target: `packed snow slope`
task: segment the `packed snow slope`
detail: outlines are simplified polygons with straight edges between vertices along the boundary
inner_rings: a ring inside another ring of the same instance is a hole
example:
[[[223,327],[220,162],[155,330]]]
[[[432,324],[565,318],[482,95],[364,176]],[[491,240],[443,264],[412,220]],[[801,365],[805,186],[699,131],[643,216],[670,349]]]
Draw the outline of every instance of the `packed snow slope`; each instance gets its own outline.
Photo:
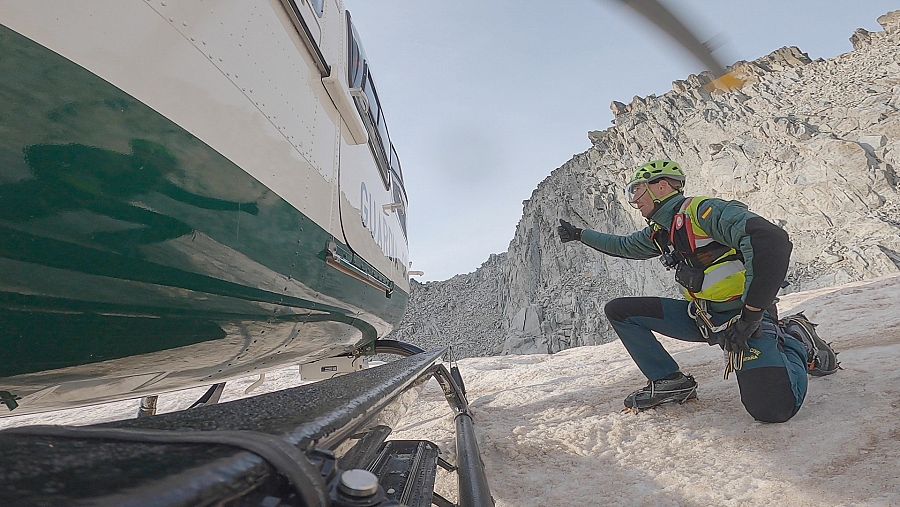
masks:
[[[900,506],[900,303],[900,276],[792,294],[779,304],[783,315],[803,310],[817,324],[821,336],[835,345],[844,369],[829,377],[811,379],[805,405],[787,424],[756,423],[743,409],[734,377],[723,381],[723,355],[717,347],[660,338],[686,372],[697,377],[700,398],[684,405],[666,406],[635,415],[621,412],[624,396],[646,383],[620,342],[569,349],[556,354],[512,355],[465,359],[460,361],[493,494],[499,507],[623,505],[776,505],[799,506],[844,505]],[[392,439],[426,438],[438,444],[450,462],[455,461],[454,420],[437,382],[428,382],[416,406],[392,435]],[[133,400],[94,407],[0,419],[0,428],[29,424],[87,424],[134,417],[139,402]],[[271,373],[255,394],[293,387],[299,380],[296,367]],[[206,390],[202,388],[160,396],[160,412],[186,407]],[[222,402],[241,397],[256,377],[228,383]],[[456,476],[439,470],[438,492],[453,498]]]
[[[694,375],[699,383],[698,400],[634,414],[621,412],[625,395],[647,383],[619,342],[574,348],[551,355],[511,355],[459,360],[478,430],[482,453],[497,506],[682,505],[782,505],[797,506],[846,505],[900,505],[900,313],[900,277],[894,277],[792,294],[779,305],[783,316],[802,310],[815,323],[823,339],[834,342],[844,369],[829,377],[811,378],[806,402],[797,415],[785,424],[756,423],[742,407],[735,377],[723,381],[723,352],[717,347],[660,338],[685,372]],[[419,400],[426,408],[408,416],[392,438],[430,438],[454,458],[453,422],[439,388],[430,384]],[[456,477],[445,474],[439,478],[440,491],[451,496]]]

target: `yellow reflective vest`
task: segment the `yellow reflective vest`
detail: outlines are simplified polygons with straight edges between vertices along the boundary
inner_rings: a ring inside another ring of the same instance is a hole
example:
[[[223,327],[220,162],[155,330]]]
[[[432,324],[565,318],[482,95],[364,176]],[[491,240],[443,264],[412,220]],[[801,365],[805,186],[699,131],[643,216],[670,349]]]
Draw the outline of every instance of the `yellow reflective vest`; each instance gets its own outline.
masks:
[[[702,267],[704,275],[701,290],[693,292],[683,287],[684,297],[689,300],[700,299],[715,302],[733,301],[742,297],[745,288],[746,274],[742,257],[736,250],[716,242],[701,228],[698,217],[698,208],[709,197],[688,197],[675,215],[670,230],[670,242],[687,261],[698,267]],[[702,253],[725,251],[716,256],[709,262],[702,262]]]

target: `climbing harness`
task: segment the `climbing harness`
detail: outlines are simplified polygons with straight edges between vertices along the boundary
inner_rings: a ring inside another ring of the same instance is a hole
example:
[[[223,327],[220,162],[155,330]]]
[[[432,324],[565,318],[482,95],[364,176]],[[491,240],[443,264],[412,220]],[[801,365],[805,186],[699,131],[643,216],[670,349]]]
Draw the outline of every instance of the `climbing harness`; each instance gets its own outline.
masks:
[[[696,299],[689,302],[688,307],[688,315],[696,322],[702,336],[708,343],[710,337],[726,329],[740,318],[740,312],[727,321],[720,325],[715,325],[708,311],[708,301],[701,299]],[[742,349],[736,352],[732,351],[726,351],[726,362],[724,374],[724,379],[728,379],[731,372],[738,371],[742,369],[744,361],[744,353]]]

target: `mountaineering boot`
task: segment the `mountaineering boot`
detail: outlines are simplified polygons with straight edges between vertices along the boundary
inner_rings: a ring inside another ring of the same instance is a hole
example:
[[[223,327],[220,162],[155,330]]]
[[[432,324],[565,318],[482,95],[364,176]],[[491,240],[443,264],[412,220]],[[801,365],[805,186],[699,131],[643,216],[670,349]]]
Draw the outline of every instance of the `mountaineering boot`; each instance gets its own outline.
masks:
[[[816,376],[824,376],[832,374],[841,368],[834,351],[830,344],[825,342],[820,338],[815,330],[816,325],[809,321],[803,313],[800,313],[783,318],[780,322],[786,336],[799,340],[805,345],[808,353],[807,367],[809,375]]]
[[[657,406],[664,403],[673,402],[683,403],[689,399],[696,398],[696,392],[697,384],[692,376],[677,372],[672,379],[662,379],[648,382],[647,386],[630,394],[624,401],[625,408],[640,410]]]

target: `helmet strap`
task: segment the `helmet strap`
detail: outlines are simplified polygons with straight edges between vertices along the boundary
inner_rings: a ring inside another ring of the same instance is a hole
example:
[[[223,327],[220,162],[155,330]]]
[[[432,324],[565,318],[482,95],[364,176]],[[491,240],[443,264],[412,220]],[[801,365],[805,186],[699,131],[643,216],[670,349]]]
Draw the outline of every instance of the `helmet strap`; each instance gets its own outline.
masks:
[[[647,191],[651,197],[654,204],[654,207],[650,214],[651,217],[658,211],[662,203],[667,200],[673,196],[681,193],[683,191],[680,189],[676,189],[669,193],[664,196],[659,197],[654,194],[648,183],[647,187]],[[650,219],[648,217],[647,221],[650,223]]]
[[[679,193],[679,190],[674,190],[668,194],[660,197],[656,196],[648,184],[647,190],[651,197],[653,202],[657,205],[664,201],[670,197]]]

